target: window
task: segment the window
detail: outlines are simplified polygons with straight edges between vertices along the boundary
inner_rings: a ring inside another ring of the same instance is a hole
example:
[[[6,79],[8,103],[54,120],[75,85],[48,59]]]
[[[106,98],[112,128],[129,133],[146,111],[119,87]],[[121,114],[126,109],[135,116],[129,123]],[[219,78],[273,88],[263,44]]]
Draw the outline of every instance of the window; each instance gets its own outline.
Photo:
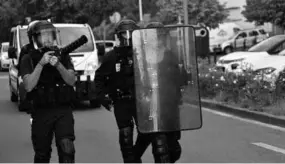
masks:
[[[249,36],[258,36],[259,35],[257,31],[250,31],[249,34]]]
[[[2,46],[2,52],[8,52],[9,45],[5,45],[7,44],[3,45]]]
[[[281,52],[281,51],[285,49],[285,42],[282,43],[270,52],[272,54],[277,54]]]
[[[247,37],[247,34],[244,32],[243,32],[239,34],[236,39],[242,39]]]
[[[266,34],[265,30],[261,29],[260,28],[259,32],[264,35]]]

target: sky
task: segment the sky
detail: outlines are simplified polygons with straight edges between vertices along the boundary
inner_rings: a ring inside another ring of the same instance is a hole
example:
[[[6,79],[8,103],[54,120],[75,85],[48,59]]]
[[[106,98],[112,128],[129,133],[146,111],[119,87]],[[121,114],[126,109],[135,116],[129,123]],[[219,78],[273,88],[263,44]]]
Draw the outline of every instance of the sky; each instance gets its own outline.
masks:
[[[221,3],[225,3],[226,2],[227,3],[226,7],[242,7],[246,4],[246,0],[217,0]]]

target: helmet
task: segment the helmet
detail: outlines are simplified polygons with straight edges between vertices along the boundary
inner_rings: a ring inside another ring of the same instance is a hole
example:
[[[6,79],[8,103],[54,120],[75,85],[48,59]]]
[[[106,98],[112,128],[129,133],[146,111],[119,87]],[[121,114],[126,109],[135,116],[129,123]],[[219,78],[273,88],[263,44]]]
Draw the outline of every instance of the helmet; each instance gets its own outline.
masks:
[[[35,49],[41,48],[43,47],[56,46],[60,44],[59,39],[58,33],[56,29],[53,24],[47,21],[43,20],[44,21],[38,21],[38,20],[30,23],[28,27],[27,32],[29,38],[30,44],[32,44],[33,45]]]
[[[127,46],[131,46],[132,44],[131,35],[134,30],[139,28],[136,23],[135,21],[129,19],[125,19],[117,23],[115,30],[115,37],[118,42],[119,40],[119,46],[125,47]]]
[[[147,27],[145,28],[153,28],[160,27],[164,27],[164,25],[160,22],[151,22],[145,26]]]

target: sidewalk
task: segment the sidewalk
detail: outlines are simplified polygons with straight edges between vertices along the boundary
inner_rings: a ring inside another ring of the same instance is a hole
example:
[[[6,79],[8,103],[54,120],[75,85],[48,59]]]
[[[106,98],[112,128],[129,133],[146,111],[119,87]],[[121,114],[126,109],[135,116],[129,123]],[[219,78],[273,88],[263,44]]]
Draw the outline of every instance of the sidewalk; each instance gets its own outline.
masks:
[[[283,116],[276,116],[269,114],[261,112],[251,111],[247,109],[240,108],[216,102],[211,100],[205,99],[201,99],[201,103],[202,107],[211,108],[209,109],[220,111],[226,113],[233,114],[240,117],[245,118],[246,118],[258,121],[265,123],[274,125],[282,127],[285,127],[285,117]]]

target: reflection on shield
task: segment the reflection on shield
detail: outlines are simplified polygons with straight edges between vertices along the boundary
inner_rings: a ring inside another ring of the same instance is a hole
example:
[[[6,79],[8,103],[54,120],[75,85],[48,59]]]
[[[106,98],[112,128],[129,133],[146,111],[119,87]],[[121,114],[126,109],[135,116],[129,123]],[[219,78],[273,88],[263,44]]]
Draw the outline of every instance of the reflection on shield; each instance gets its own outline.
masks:
[[[183,27],[169,27],[154,29],[142,29],[136,30],[132,33],[133,37],[134,63],[134,67],[136,90],[136,99],[138,126],[140,132],[144,133],[159,132],[199,129],[202,125],[202,121],[200,101],[198,82],[198,77],[195,48],[195,32],[193,27],[189,26],[185,26]]]

